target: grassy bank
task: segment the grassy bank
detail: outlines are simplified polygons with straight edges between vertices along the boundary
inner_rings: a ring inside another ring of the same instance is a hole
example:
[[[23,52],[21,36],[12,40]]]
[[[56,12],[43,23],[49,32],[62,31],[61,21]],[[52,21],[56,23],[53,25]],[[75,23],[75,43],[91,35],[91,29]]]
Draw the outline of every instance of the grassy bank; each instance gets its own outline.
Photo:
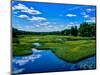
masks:
[[[68,36],[52,35],[47,35],[43,36],[37,35],[38,36],[26,35],[28,36],[21,35],[19,41],[20,39],[20,45],[13,44],[13,54],[16,55],[25,55],[30,54],[32,53],[31,48],[36,47],[32,45],[32,43],[37,42],[38,42],[42,45],[37,49],[51,49],[54,54],[58,57],[66,61],[73,63],[77,62],[88,57],[92,56],[96,54],[95,43],[95,37],[78,37]]]
[[[96,54],[95,47],[95,40],[79,40],[75,41],[77,40],[72,41],[66,40],[67,41],[63,40],[62,39],[62,43],[61,41],[53,42],[51,41],[50,43],[50,39],[48,43],[47,41],[47,43],[41,42],[41,47],[38,49],[49,49],[50,48],[55,55],[64,60],[69,62],[74,63],[81,60],[94,55]]]
[[[13,56],[23,56],[32,54],[32,52],[31,48],[33,47],[32,44],[13,44]]]
[[[12,50],[13,48],[13,56],[22,56],[31,55],[32,53],[32,48],[34,48],[34,45],[31,43],[26,42],[29,40],[29,35],[27,39],[26,37],[28,36],[19,36],[18,40],[19,40],[20,43],[13,43],[12,46],[13,44]],[[24,41],[20,40],[23,39],[24,39]]]

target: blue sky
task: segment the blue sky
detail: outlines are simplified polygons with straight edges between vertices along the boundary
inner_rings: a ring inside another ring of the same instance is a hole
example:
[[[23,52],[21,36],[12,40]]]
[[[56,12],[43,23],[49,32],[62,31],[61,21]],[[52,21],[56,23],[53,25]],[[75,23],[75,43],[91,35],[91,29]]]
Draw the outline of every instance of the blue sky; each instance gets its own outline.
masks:
[[[67,28],[69,29],[72,27],[70,26],[75,26],[75,25],[79,27],[80,24],[84,22],[86,22],[90,23],[95,22],[96,14],[96,7],[94,6],[89,6],[79,5],[63,4],[54,4],[38,2],[25,2],[17,1],[13,1],[12,4],[12,25],[13,27],[18,29],[21,30],[27,31],[40,32],[44,32],[59,31],[63,30]]]

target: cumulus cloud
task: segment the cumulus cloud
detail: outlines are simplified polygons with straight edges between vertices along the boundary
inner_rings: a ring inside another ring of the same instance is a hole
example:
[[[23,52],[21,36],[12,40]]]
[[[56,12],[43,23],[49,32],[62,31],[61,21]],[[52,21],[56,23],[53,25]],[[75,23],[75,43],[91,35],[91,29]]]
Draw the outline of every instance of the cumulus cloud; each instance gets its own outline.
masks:
[[[26,15],[20,15],[17,17],[22,18],[30,18]]]
[[[34,16],[30,17],[26,15],[21,15],[17,16],[20,18],[24,18],[31,21],[38,21],[38,22],[42,21],[46,21],[47,19],[43,17],[38,17]],[[49,23],[47,22],[46,22],[45,25]]]
[[[25,69],[24,68],[18,69],[19,68],[14,68],[14,71],[12,73],[14,74],[23,72]]]
[[[71,22],[67,24],[66,23],[66,28],[70,29],[72,26],[76,26],[79,27],[80,25],[80,24],[75,22]]]
[[[41,14],[41,12],[37,10],[35,10],[35,9],[31,7],[30,9],[25,10],[21,10],[21,12],[25,12],[31,14]]]
[[[66,16],[70,17],[74,17],[78,15],[74,14],[67,14]]]
[[[35,27],[43,27],[41,26],[48,27],[50,23],[51,22],[44,21],[46,22],[41,22],[43,21],[35,23],[32,25]]]
[[[25,5],[24,5],[20,3],[12,7],[12,10],[21,10],[19,11],[24,12],[30,14],[43,14],[39,11],[34,9],[35,8],[30,7],[30,8]]]
[[[14,12],[12,13],[14,14],[18,14],[18,11]]]
[[[42,26],[46,26],[50,24],[50,22],[44,22],[39,24]]]
[[[20,3],[12,7],[12,10],[18,10],[27,9],[29,8],[24,5]]]
[[[78,6],[68,9],[69,11],[76,10],[82,8],[79,6]]]
[[[29,14],[24,14],[22,13],[17,16],[18,15],[15,15],[19,18],[28,20],[32,22],[33,20],[35,22],[36,26],[37,27],[41,26],[45,26],[49,24],[49,22],[40,23],[43,21],[47,21],[47,18],[38,16],[35,15],[38,14],[42,14],[40,11],[36,10],[32,7],[29,7],[24,4],[18,3],[20,4],[15,5],[12,7],[13,13],[19,14],[17,13],[20,12],[28,13]],[[32,14],[31,15],[31,16],[28,15]],[[15,10],[15,11],[14,12],[14,10]],[[18,10],[18,11],[17,12],[17,10]],[[33,15],[34,15],[34,16],[33,17]],[[20,29],[21,29],[21,28],[20,27]]]
[[[87,20],[86,21],[86,22],[95,23],[96,21],[95,17],[91,17]]]
[[[86,12],[82,12],[81,14],[84,18],[88,18],[89,16]]]
[[[52,28],[53,26],[52,25],[48,25],[48,28]]]
[[[87,18],[89,17],[89,15],[85,15],[82,17]]]
[[[83,15],[86,15],[86,12],[82,12],[79,14]]]
[[[60,25],[61,28],[65,28],[65,26],[64,25]]]
[[[92,11],[95,11],[95,9],[91,8],[89,8],[85,10],[88,12],[88,13]]]
[[[31,29],[36,28],[32,25],[28,25],[24,27],[27,29]]]
[[[33,17],[28,19],[29,20],[34,21],[32,20],[36,21],[43,20],[48,20],[46,18],[42,17],[31,16]]]

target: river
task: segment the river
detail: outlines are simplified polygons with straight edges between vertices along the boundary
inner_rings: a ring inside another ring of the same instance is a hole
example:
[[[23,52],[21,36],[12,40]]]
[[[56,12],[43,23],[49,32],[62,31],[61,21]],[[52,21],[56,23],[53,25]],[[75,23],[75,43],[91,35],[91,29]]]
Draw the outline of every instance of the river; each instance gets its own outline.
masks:
[[[69,63],[64,61],[60,59],[56,56],[53,54],[51,50],[38,50],[34,48],[32,49],[33,53],[34,54],[27,56],[17,56],[13,57],[12,62],[12,73],[14,74],[21,73],[25,73],[23,74],[28,73],[32,73],[43,72],[47,72],[62,71],[68,71],[84,69],[95,69],[96,65],[96,56],[91,57],[86,59],[74,64]],[[37,44],[36,42],[35,44],[39,46],[38,42]]]

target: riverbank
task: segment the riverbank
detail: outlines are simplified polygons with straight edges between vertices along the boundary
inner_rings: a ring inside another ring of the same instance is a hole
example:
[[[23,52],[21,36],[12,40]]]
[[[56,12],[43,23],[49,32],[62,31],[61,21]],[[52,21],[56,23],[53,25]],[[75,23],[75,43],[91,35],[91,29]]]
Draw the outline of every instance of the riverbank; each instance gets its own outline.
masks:
[[[49,72],[64,71],[83,70],[95,69],[96,67],[96,58],[95,56],[91,57],[88,58],[76,63],[73,63],[73,64],[66,61],[66,62],[60,59],[55,55],[53,54],[51,50],[38,50],[34,48],[32,49],[33,53],[31,55],[25,56],[15,56],[12,60],[12,66],[13,64],[12,70],[13,74],[19,74],[34,73],[45,72]]]
[[[24,54],[25,51],[24,50],[31,51],[31,49],[27,50],[29,49],[25,47],[27,47],[32,48],[32,47],[29,46],[28,45],[30,45],[32,45],[32,43],[39,43],[42,45],[38,47],[37,47],[33,45],[34,48],[36,48],[40,50],[43,49],[41,50],[46,50],[44,49],[48,50],[48,49],[52,51],[56,56],[64,60],[65,61],[72,63],[74,63],[79,62],[79,61],[92,56],[96,55],[96,49],[94,37],[90,38],[91,37],[77,37],[63,36],[55,35],[51,35],[39,36],[41,35],[37,36],[30,36],[32,35],[28,36],[29,35],[25,36],[20,36],[20,40],[21,44],[28,44],[24,47],[23,46],[17,47],[18,48],[15,50],[15,49],[13,50],[17,51],[16,53],[20,54],[20,55],[26,55],[28,53]],[[19,48],[21,47],[24,49],[21,49],[21,51],[23,51],[23,53],[21,54],[20,50]]]
[[[65,61],[72,63],[74,63],[78,62],[87,58],[95,55],[95,46],[96,45],[92,44],[96,42],[93,40],[80,40],[76,41],[67,41],[63,43],[49,43],[43,44],[40,46],[41,47],[37,49],[49,49],[50,48],[55,55],[60,58],[64,60]]]

